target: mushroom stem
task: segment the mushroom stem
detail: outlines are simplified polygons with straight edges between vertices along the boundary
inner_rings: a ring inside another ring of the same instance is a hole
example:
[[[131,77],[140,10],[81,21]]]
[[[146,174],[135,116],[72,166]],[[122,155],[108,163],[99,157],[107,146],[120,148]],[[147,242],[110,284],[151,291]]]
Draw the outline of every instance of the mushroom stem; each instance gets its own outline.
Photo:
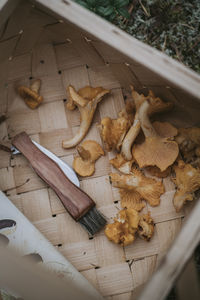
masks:
[[[90,152],[87,150],[83,148],[85,147],[79,146],[78,145],[77,150],[78,152],[80,157],[84,160],[89,160],[91,157]]]
[[[123,156],[126,160],[130,160],[132,159],[131,148],[136,138],[140,131],[140,126],[141,128],[140,121],[138,115],[138,111],[141,105],[144,101],[148,99],[149,103],[148,109],[146,108],[142,108],[146,110],[148,110],[148,115],[150,116],[155,113],[159,113],[170,110],[173,106],[173,103],[169,102],[164,102],[158,97],[156,97],[150,89],[148,96],[146,97],[142,94],[137,93],[134,88],[135,87],[131,86],[132,93],[132,97],[134,101],[136,109],[136,113],[133,125],[132,126],[129,130],[124,139],[122,145],[122,150],[121,152]],[[146,131],[147,137],[149,133],[151,136],[155,136],[155,130],[153,130],[149,120],[144,119],[145,123],[149,129],[149,132],[148,130]]]
[[[163,138],[163,137],[157,134],[157,133],[151,124],[148,115],[149,104],[147,99],[141,105],[138,111],[140,123],[145,136],[145,141],[140,144],[134,145],[133,150],[133,154],[134,158],[140,167],[141,168],[149,166],[157,166],[161,171],[165,171],[169,166],[173,164],[177,157],[179,152],[178,144],[172,140],[168,137]]]
[[[146,137],[156,137],[158,136],[150,121],[148,116],[148,112],[150,105],[148,101],[144,101],[141,105],[138,111],[138,116],[141,126],[142,129],[145,136]]]
[[[95,98],[94,97],[91,101],[87,101],[83,97],[81,101],[81,98],[79,94],[78,97],[73,97],[73,99],[78,108],[80,112],[80,116],[81,122],[79,130],[73,138],[69,140],[64,140],[62,143],[63,148],[71,148],[75,146],[79,143],[80,143],[87,133],[92,122],[92,121],[97,105],[105,94],[109,93],[109,91],[107,90],[102,89],[102,91],[97,94]],[[72,89],[74,93],[74,89],[72,87]]]
[[[125,159],[127,160],[131,160],[132,158],[131,147],[136,138],[139,133],[141,125],[138,117],[138,113],[136,113],[133,125],[131,127],[125,137],[122,144],[121,152]]]
[[[33,81],[30,86],[30,89],[34,92],[38,94],[40,88],[41,82],[41,80],[39,79],[37,79]]]
[[[138,110],[141,104],[145,99],[144,95],[142,93],[141,95],[135,91],[133,86],[131,86],[132,94],[133,99],[136,107],[136,112],[133,124],[127,133],[123,141],[122,145],[121,152],[123,156],[126,160],[131,160],[132,158],[131,147],[136,138],[140,131],[141,126],[138,113]]]
[[[81,123],[78,131],[72,139],[63,141],[62,144],[63,148],[70,148],[75,146],[80,143],[83,138],[84,138],[88,131],[93,118],[94,113],[96,109],[97,103],[91,107],[91,103],[87,103],[89,104],[85,107],[83,109],[82,107],[78,105],[78,108],[80,112],[80,115]]]

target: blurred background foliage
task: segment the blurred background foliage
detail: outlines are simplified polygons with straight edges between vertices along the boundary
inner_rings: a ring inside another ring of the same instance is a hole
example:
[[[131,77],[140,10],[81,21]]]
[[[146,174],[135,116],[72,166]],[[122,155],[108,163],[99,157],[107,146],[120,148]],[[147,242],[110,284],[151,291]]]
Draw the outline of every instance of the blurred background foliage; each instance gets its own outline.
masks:
[[[79,4],[99,15],[109,21],[136,38],[141,41],[148,44],[170,56],[199,73],[200,73],[200,0],[191,0],[189,1],[183,0],[111,0],[74,0]]]

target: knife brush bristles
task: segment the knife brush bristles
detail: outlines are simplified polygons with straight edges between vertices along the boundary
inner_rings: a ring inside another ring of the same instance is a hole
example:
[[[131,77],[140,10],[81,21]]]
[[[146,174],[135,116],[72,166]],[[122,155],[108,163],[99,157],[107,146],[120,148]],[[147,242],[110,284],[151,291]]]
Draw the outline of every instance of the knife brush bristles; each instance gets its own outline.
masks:
[[[78,221],[90,235],[93,235],[100,230],[105,226],[107,222],[106,220],[100,212],[94,207],[88,211],[83,217],[78,220]]]

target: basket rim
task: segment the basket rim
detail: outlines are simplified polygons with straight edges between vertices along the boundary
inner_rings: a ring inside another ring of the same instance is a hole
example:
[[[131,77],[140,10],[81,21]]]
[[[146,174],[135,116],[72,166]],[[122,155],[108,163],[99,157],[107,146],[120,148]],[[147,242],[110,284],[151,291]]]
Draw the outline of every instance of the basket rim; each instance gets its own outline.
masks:
[[[200,81],[200,75],[188,67],[179,62],[156,49],[138,40],[107,21],[70,0],[57,0],[56,2],[53,0],[35,0],[34,2],[42,6],[42,9],[47,9],[55,13],[65,20],[80,28],[99,39],[131,59],[151,70],[173,85],[174,85],[193,96],[200,101],[200,95],[199,91]]]

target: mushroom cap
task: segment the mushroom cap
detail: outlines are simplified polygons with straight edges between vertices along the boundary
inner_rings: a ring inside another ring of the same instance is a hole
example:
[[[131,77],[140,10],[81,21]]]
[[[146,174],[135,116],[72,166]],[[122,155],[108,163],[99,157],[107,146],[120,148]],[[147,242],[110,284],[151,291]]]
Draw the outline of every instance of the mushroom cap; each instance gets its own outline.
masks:
[[[80,156],[75,157],[75,158],[73,162],[73,167],[74,169],[79,175],[84,176],[90,176],[94,173],[95,169],[95,165],[94,163],[100,156],[104,155],[104,152],[102,148],[96,141],[91,140],[87,140],[83,142],[82,145],[77,147],[78,152]]]
[[[169,141],[167,138],[151,137],[146,137],[145,141],[141,144],[134,145],[132,152],[134,158],[137,162],[140,168],[143,168],[149,166],[157,166],[161,171],[165,171],[168,167],[172,165],[178,156],[179,150],[177,143],[173,141]]]
[[[115,167],[117,169],[118,169],[124,164],[127,162],[121,154],[117,154],[114,158],[109,161],[111,165]]]
[[[110,179],[114,187],[118,187],[127,191],[132,191],[137,192],[140,194],[141,198],[145,199],[151,206],[155,206],[159,205],[160,201],[160,197],[164,192],[165,190],[162,182],[156,181],[155,179],[149,178],[143,175],[141,171],[140,171],[135,168],[135,169],[132,170],[132,174],[128,175],[122,175],[115,173],[109,173]]]
[[[133,165],[133,160],[129,161],[126,161],[121,153],[119,154],[117,154],[115,158],[114,158],[109,161],[111,165],[112,165],[121,172],[125,174],[129,174],[131,173],[132,163]]]
[[[123,246],[127,246],[133,242],[135,238],[135,234],[137,230],[140,217],[139,216],[138,212],[136,210],[129,208],[131,209],[124,209],[118,212],[116,219],[115,217],[114,219],[114,223],[110,224],[107,224],[105,230],[105,234],[109,240],[113,241],[114,243],[119,244]]]
[[[150,166],[145,168],[150,175],[155,176],[159,178],[164,178],[170,175],[171,173],[171,166],[168,167],[165,171],[161,171],[158,167],[154,166]]]
[[[152,90],[149,90],[149,94],[146,97],[142,94],[137,93],[134,88],[135,87],[131,86],[132,93],[132,97],[134,100],[137,107],[137,103],[139,104],[140,102],[146,100],[144,99],[148,99],[150,106],[148,110],[148,115],[150,116],[156,113],[160,113],[168,111],[172,109],[174,105],[172,102],[166,102],[164,101],[160,98],[155,96]]]
[[[69,109],[70,107],[72,111],[73,109],[74,104],[75,106],[79,106],[83,107],[87,105],[88,101],[88,100],[85,99],[80,95],[79,94],[72,85],[69,85],[67,88],[68,100],[67,104],[69,105]]]
[[[150,90],[148,95],[147,98],[149,99],[150,105],[149,109],[148,110],[148,115],[150,115],[150,116],[156,113],[160,113],[168,111],[172,109],[174,105],[172,102],[166,102],[164,101],[160,98],[155,96],[152,90]]]
[[[149,241],[151,238],[154,232],[154,222],[150,215],[150,213],[146,214],[142,215],[141,214],[138,228],[138,232],[139,237],[147,241]]]
[[[158,135],[164,138],[174,138],[178,133],[177,127],[176,129],[172,124],[171,124],[167,122],[161,122],[155,121],[157,122],[153,122],[153,124],[152,124],[154,128]]]
[[[102,148],[96,141],[92,140],[85,140],[81,145],[84,149],[90,153],[90,158],[89,158],[91,162],[95,162],[99,157],[104,155],[105,154]]]
[[[173,202],[175,208],[177,212],[179,212],[187,200],[188,201],[192,201],[194,197],[193,193],[199,189],[200,189],[200,170],[193,167],[189,164],[185,164],[182,160],[179,160],[177,166],[174,166],[174,170],[176,174],[176,176],[173,180],[174,182],[177,186],[177,190],[175,194]]]
[[[18,86],[18,91],[19,95],[23,98],[28,107],[33,109],[39,106],[39,104],[43,101],[43,97],[41,96],[35,91],[30,88],[24,86],[20,86],[19,88]]]
[[[77,173],[81,176],[86,177],[86,176],[90,176],[94,173],[95,169],[95,167],[94,163],[89,160],[84,160],[79,156],[78,156],[74,158],[73,164],[73,168],[76,172]]]
[[[178,133],[178,131],[174,126],[167,122],[159,122],[157,121],[152,124],[158,135],[164,138],[169,138],[173,139]],[[165,171],[161,171],[157,166],[150,166],[145,169],[153,176],[155,176],[160,178],[164,178],[170,175],[171,171],[171,167],[169,166]]]
[[[130,126],[129,120],[128,119],[124,117],[120,117],[117,119],[112,119],[108,117],[106,117],[101,120],[100,130],[101,137],[105,145],[106,150],[108,151],[115,150],[113,149],[119,150],[120,147],[127,131]]]
[[[136,177],[138,176],[128,175],[121,175],[117,173],[110,173],[109,176],[111,182],[114,187],[116,187],[124,189],[131,191],[136,190],[136,189],[139,185],[140,178]]]
[[[78,94],[85,99],[89,100],[89,101],[93,99],[100,93],[105,90],[104,89],[103,87],[96,87],[94,88],[90,86],[86,86],[78,90]]]
[[[189,152],[199,146],[200,146],[200,128],[196,127],[191,127],[193,128],[179,128],[178,130],[178,134],[175,139],[179,146],[180,150],[184,156]]]
[[[41,80],[39,79],[37,79],[33,81],[30,86],[30,89],[38,94],[38,93],[40,89],[41,84]]]
[[[141,211],[145,206],[144,202],[142,201],[143,199],[141,195],[137,192],[135,191],[131,191],[124,189],[120,189],[119,193],[120,193],[121,202],[121,207],[124,208],[132,208],[136,210],[137,211]]]

